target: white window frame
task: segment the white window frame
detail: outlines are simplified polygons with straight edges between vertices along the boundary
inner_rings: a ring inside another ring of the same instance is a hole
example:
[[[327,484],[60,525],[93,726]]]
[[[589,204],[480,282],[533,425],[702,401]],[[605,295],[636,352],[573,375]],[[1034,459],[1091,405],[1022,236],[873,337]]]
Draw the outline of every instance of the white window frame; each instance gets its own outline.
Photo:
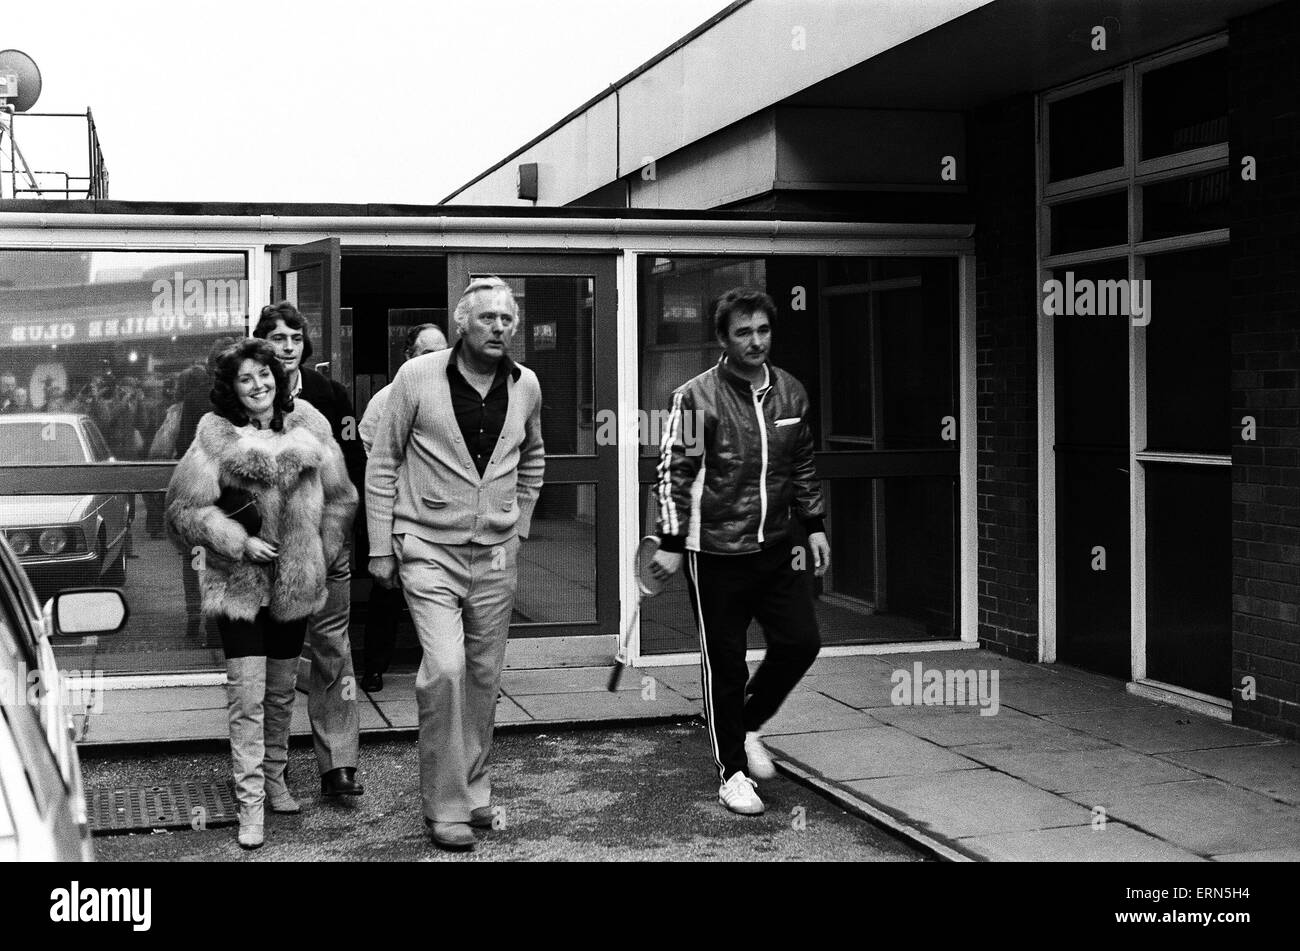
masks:
[[[1141,159],[1141,86],[1147,72],[1227,47],[1227,33],[1218,33],[1039,94],[1037,98],[1037,233],[1038,289],[1060,268],[1125,258],[1129,279],[1143,280],[1148,256],[1228,244],[1230,232],[1227,228],[1152,240],[1143,239],[1142,200],[1144,185],[1228,168],[1228,142],[1149,159]],[[1231,703],[1147,678],[1146,639],[1146,466],[1163,464],[1232,465],[1228,454],[1147,452],[1147,328],[1129,323],[1129,402],[1131,691],[1188,705],[1220,717]],[[1054,102],[1115,82],[1123,83],[1124,162],[1121,166],[1057,182],[1048,182],[1049,107]],[[1058,657],[1056,543],[1057,506],[1055,454],[1054,325],[1038,308],[1037,329],[1038,382],[1039,600],[1039,661],[1055,663]],[[1064,202],[1114,192],[1118,186],[1128,195],[1128,233],[1123,245],[1053,255],[1049,244],[1052,207]]]

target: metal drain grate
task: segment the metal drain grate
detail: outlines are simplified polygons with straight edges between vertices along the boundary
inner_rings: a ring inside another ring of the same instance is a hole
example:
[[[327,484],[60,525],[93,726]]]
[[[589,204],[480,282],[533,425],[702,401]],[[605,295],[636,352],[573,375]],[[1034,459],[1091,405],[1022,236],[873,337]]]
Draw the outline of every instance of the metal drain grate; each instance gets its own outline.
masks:
[[[92,789],[87,791],[87,802],[91,832],[98,835],[157,829],[198,829],[234,824],[237,820],[237,808],[230,781],[191,781],[167,785],[138,787]]]

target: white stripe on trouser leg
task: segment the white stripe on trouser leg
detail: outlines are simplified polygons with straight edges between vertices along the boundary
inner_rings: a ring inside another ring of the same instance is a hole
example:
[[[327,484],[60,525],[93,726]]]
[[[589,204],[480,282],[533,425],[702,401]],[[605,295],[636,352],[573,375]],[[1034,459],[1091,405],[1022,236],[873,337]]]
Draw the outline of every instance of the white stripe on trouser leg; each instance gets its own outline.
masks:
[[[718,768],[720,779],[725,782],[725,767],[721,760],[720,747],[717,736],[712,694],[713,680],[705,633],[704,611],[699,586],[696,553],[690,550],[687,554],[688,574],[694,589],[698,617],[697,621],[701,650],[702,689],[706,719],[706,730],[709,736],[711,750]]]

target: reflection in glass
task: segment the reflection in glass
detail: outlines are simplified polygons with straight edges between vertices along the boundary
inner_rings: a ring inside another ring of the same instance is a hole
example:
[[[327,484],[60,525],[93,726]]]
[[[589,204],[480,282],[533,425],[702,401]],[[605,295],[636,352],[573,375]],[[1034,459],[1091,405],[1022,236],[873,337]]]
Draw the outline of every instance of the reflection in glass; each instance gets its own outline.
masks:
[[[530,537],[521,545],[518,560],[518,585],[512,623],[557,623],[594,622],[596,618],[596,529],[595,516],[596,486],[589,484],[552,484],[544,485],[533,516]]]
[[[548,455],[573,454],[591,455],[595,453],[593,323],[594,278],[588,276],[510,275],[499,275],[512,289],[519,307],[519,320],[510,345],[510,355],[536,372],[544,398],[542,417],[543,438]]]
[[[828,503],[828,534],[832,544],[832,571],[817,586],[816,612],[823,645],[878,643],[951,638],[955,636],[955,482],[947,477],[822,480]],[[698,651],[699,639],[689,602],[684,572],[678,572],[655,598],[643,601],[641,613],[641,650],[644,655]],[[642,485],[643,534],[654,530],[650,496],[653,486]],[[749,628],[748,645],[752,650],[766,646],[756,621]],[[879,500],[877,520],[873,522],[873,500]]]
[[[1087,174],[1121,167],[1124,163],[1123,108],[1123,85],[1118,82],[1052,102],[1048,108],[1050,137],[1049,158],[1049,181],[1059,181]]]
[[[1128,196],[1126,190],[1050,206],[1050,235],[1051,253],[1056,254],[1125,244],[1128,239]]]
[[[1228,56],[1226,48],[1208,54],[1145,73],[1142,78],[1142,158],[1146,159],[1185,151],[1228,141]]]
[[[0,251],[0,418],[27,413],[44,437],[38,445],[24,433],[22,447],[10,448],[2,465],[22,465],[144,460],[178,393],[178,376],[192,364],[203,364],[214,341],[223,336],[243,336],[247,329],[248,301],[244,254],[113,251]],[[75,427],[77,447],[67,427]]]

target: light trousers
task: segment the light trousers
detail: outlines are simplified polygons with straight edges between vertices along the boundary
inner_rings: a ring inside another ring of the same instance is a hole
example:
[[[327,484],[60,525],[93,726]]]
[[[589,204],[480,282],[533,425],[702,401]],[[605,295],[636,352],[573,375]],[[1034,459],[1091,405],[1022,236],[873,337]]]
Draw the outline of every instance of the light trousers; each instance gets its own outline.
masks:
[[[468,823],[472,810],[490,805],[491,795],[488,761],[493,737],[494,716],[517,582],[518,536],[496,546],[471,543],[452,545],[431,543],[411,534],[394,536],[394,552],[399,561],[400,582],[424,653],[415,684],[419,721],[420,786],[425,818],[439,823]]]

